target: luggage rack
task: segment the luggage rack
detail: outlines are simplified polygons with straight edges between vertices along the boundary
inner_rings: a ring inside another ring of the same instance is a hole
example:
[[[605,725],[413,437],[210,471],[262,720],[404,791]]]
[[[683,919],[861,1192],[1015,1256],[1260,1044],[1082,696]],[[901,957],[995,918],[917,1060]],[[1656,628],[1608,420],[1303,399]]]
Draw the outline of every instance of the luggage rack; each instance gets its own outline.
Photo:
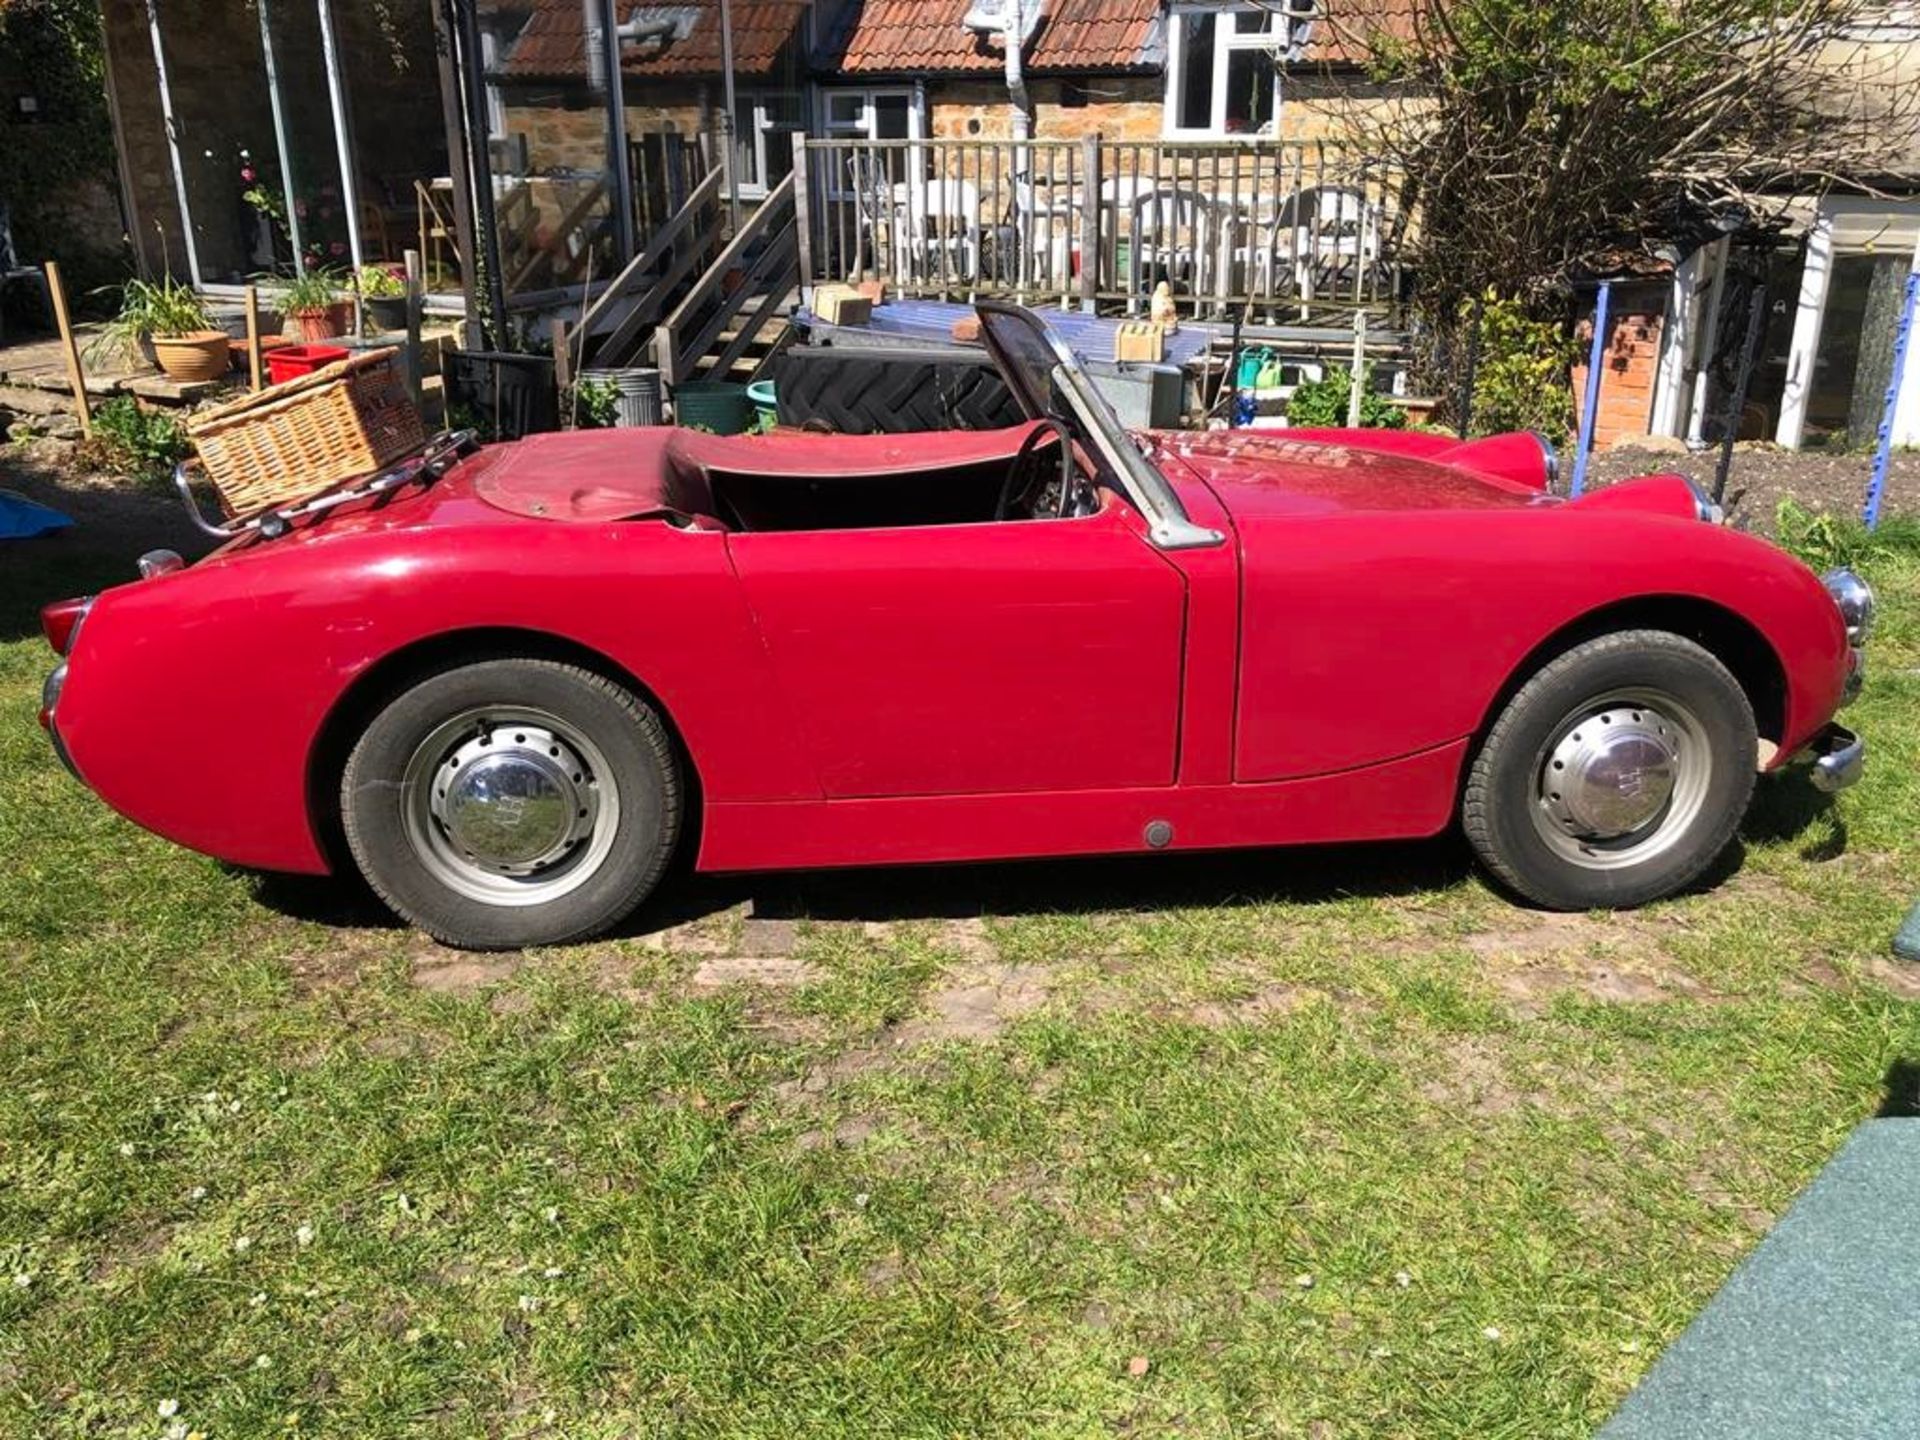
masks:
[[[427,485],[438,479],[457,459],[477,447],[477,432],[472,429],[443,431],[427,440],[419,451],[363,479],[346,482],[344,488],[331,489],[298,504],[274,507],[243,519],[221,524],[207,519],[190,489],[188,461],[175,465],[173,482],[193,523],[203,533],[226,541],[257,530],[263,539],[274,539],[289,532],[295,520],[319,514],[345,504],[386,495],[412,483]]]

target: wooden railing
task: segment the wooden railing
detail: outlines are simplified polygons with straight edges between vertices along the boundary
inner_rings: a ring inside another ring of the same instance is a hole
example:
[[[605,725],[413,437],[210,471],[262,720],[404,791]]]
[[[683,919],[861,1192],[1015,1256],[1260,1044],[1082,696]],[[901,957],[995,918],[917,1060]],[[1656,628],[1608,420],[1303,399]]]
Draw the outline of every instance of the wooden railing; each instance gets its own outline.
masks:
[[[670,218],[650,235],[644,248],[612,281],[585,311],[578,327],[585,353],[594,366],[627,365],[636,349],[649,340],[662,315],[680,300],[689,280],[707,269],[719,244],[721,170],[710,171]]]
[[[795,165],[803,227],[802,282],[878,276],[898,293],[959,299],[988,295],[1139,313],[1163,280],[1184,308],[1220,315],[1244,306],[1260,317],[1307,323],[1357,308],[1393,312],[1403,291],[1398,250],[1405,228],[1395,175],[1380,161],[1334,145],[1285,142],[1108,142],[1092,135],[1079,140],[798,140]]]
[[[746,220],[654,334],[655,363],[669,387],[692,377],[702,362],[711,357],[710,374],[722,375],[745,353],[792,292],[800,276],[795,175],[789,174]]]

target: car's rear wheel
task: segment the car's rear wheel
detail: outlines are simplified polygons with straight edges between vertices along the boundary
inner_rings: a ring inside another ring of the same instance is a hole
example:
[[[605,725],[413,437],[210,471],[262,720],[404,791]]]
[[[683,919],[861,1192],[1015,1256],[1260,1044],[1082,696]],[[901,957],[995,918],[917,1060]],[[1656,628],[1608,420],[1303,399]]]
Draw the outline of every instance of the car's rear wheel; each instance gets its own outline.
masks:
[[[517,657],[460,665],[422,677],[390,700],[371,720],[349,756],[342,779],[342,817],[350,850],[367,881],[400,916],[450,945],[480,950],[581,940],[616,924],[652,891],[671,858],[682,817],[682,791],[672,746],[658,714],[628,690],[593,672],[553,661]]]
[[[1752,708],[1738,681],[1712,654],[1690,640],[1667,632],[1643,630],[1605,635],[1567,651],[1534,674],[1504,707],[1475,757],[1463,795],[1462,828],[1481,859],[1504,884],[1528,899],[1555,909],[1629,908],[1673,894],[1697,880],[1727,847],[1748,804],[1755,781],[1757,741]]]

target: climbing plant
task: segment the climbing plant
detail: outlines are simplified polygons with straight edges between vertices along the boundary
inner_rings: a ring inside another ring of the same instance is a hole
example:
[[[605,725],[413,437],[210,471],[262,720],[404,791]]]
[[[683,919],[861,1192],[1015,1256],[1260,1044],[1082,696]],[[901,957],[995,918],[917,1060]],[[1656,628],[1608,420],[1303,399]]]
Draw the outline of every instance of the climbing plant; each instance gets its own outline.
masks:
[[[78,297],[125,274],[124,248],[116,235],[88,234],[72,223],[71,201],[78,187],[90,181],[112,188],[115,184],[113,136],[105,99],[104,55],[98,0],[0,0],[0,61],[19,78],[30,78],[44,121],[29,125],[9,125],[0,138],[0,193],[8,202],[16,248],[24,261],[60,259],[70,291]]]

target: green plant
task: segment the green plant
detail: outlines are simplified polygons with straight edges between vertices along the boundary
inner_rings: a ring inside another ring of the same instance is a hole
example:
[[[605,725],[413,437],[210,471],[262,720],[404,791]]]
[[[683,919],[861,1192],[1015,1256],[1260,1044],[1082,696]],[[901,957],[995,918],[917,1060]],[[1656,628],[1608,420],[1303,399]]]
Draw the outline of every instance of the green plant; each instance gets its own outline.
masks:
[[[175,466],[188,455],[190,444],[180,424],[170,414],[143,406],[131,396],[118,395],[103,402],[93,414],[93,436],[83,457],[102,468],[130,474],[150,484],[164,484]]]
[[[157,283],[132,278],[119,287],[120,302],[117,314],[103,327],[98,339],[89,347],[91,355],[101,348],[116,349],[130,359],[137,355],[143,342],[154,336],[172,336],[213,329],[205,304],[191,287],[164,276]]]
[[[1885,521],[1877,530],[1869,530],[1856,518],[1808,509],[1789,496],[1781,499],[1776,507],[1775,530],[1780,544],[1819,573],[1841,566],[1869,573],[1897,556],[1920,556],[1920,519],[1903,515]]]
[[[1295,388],[1287,400],[1286,417],[1291,426],[1313,428],[1344,427],[1348,422],[1352,377],[1348,368],[1329,368],[1320,380],[1307,382]],[[1363,369],[1359,419],[1362,428],[1400,429],[1406,426],[1406,411],[1372,387],[1372,370],[1370,366]]]
[[[282,303],[289,314],[323,310],[339,302],[342,296],[343,277],[340,272],[330,267],[312,267],[288,282],[282,296]]]
[[[1569,372],[1579,348],[1558,320],[1535,317],[1520,299],[1503,297],[1489,290],[1480,304],[1480,347],[1473,392],[1471,422],[1473,432],[1482,435],[1518,430],[1537,431],[1558,442],[1573,429],[1573,398]]]
[[[612,381],[588,377],[583,379],[575,386],[569,408],[576,429],[612,428],[617,421],[619,389]]]
[[[368,299],[382,299],[399,298],[406,295],[404,281],[389,268],[376,265],[363,265],[357,273],[356,284],[361,296]]]

